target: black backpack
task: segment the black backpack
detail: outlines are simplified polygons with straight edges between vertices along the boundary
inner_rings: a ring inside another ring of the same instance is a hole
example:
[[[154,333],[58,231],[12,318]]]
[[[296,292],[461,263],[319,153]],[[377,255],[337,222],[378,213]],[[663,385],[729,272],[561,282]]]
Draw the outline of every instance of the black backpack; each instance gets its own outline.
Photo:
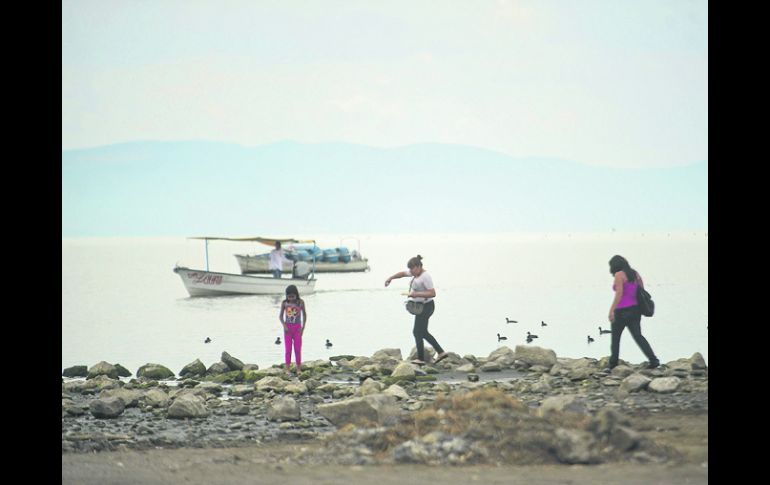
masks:
[[[652,317],[654,313],[655,306],[650,294],[640,285],[638,285],[637,290],[637,300],[639,307],[641,311],[641,315],[648,317]]]

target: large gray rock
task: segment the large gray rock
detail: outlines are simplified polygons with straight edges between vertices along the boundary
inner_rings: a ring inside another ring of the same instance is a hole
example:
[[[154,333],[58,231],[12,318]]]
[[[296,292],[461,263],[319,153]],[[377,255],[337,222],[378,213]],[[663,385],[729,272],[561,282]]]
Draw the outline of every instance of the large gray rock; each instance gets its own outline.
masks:
[[[585,401],[582,397],[574,395],[568,395],[551,396],[543,400],[538,411],[541,416],[545,416],[548,412],[563,412],[586,413],[586,408]]]
[[[145,393],[145,403],[152,407],[157,407],[164,408],[168,405],[169,401],[169,397],[167,393],[161,390],[157,389],[151,389]]]
[[[653,379],[649,384],[648,387],[649,390],[659,393],[671,393],[676,391],[680,384],[681,380],[677,377],[665,377]]]
[[[360,356],[353,359],[348,362],[348,366],[352,367],[353,369],[358,370],[362,368],[363,366],[375,364],[376,362],[369,358],[364,356]]]
[[[241,385],[235,385],[230,389],[230,394],[234,396],[242,396],[254,393],[255,391],[255,384],[243,384]]]
[[[368,377],[360,386],[360,392],[361,396],[364,396],[372,394],[377,394],[381,392],[384,387],[382,383]]]
[[[235,371],[242,370],[244,366],[244,363],[238,359],[232,356],[226,352],[222,352],[221,361],[225,363],[231,371]]]
[[[479,455],[478,450],[473,448],[470,442],[460,437],[453,436],[439,431],[434,431],[418,439],[409,440],[394,448],[392,456],[396,463],[406,463],[429,464],[433,465],[446,464],[460,465],[469,462],[474,457]]]
[[[384,358],[377,361],[377,365],[381,368],[381,372],[385,374],[391,374],[395,369],[402,361],[392,357],[388,358]]]
[[[460,366],[466,365],[471,362],[461,357],[459,354],[452,352],[447,352],[447,356],[443,360],[436,365],[443,368],[448,369],[456,368]]]
[[[88,377],[88,370],[87,366],[83,365],[74,366],[64,369],[61,376],[68,377]]]
[[[361,375],[374,375],[382,373],[382,367],[378,364],[372,364],[370,365],[366,365],[361,367],[358,372]]]
[[[202,393],[206,393],[214,395],[220,395],[223,391],[223,387],[219,384],[212,382],[201,382],[194,388]]]
[[[516,360],[514,351],[506,346],[501,346],[489,354],[487,358],[487,362],[494,362],[498,364],[501,368],[506,368],[512,366],[515,360]]]
[[[186,365],[179,373],[179,377],[190,376],[200,376],[205,375],[207,369],[200,359],[196,359],[195,361],[191,363]]]
[[[315,392],[321,394],[328,394],[330,395],[334,393],[339,387],[337,384],[331,383],[327,383],[319,385],[315,388]]]
[[[628,392],[636,392],[647,388],[651,381],[649,378],[639,373],[634,373],[623,380],[621,384],[620,388]]]
[[[303,370],[307,370],[325,368],[330,368],[331,366],[330,361],[322,359],[318,359],[310,361],[303,361],[302,366]]]
[[[118,372],[118,377],[130,377],[132,374],[129,370],[120,364],[116,362],[115,366]]]
[[[498,372],[502,370],[501,366],[498,362],[494,361],[489,361],[483,364],[482,364],[479,370],[483,372]]]
[[[589,379],[597,369],[595,359],[585,358],[581,358],[579,359],[559,359],[556,365],[552,366],[567,370],[561,375],[565,375],[571,380],[575,381]],[[555,372],[554,376],[559,372]]]
[[[383,394],[395,397],[400,400],[408,400],[409,396],[407,392],[401,387],[396,384],[393,384],[387,388],[383,393]]]
[[[174,373],[169,369],[163,365],[157,364],[148,363],[140,367],[137,371],[137,377],[143,377],[149,379],[156,379],[154,380],[166,379],[174,376]]]
[[[463,356],[463,359],[469,362],[475,364],[473,365],[477,364],[478,360],[477,359],[474,355],[470,354],[467,354]]]
[[[364,424],[372,422],[382,424],[388,418],[399,414],[400,410],[396,404],[396,398],[385,394],[375,394],[357,398],[352,398],[337,402],[317,406],[317,411],[334,425],[339,427],[348,424]]]
[[[112,379],[118,379],[118,370],[115,366],[104,361],[101,361],[88,369],[87,379],[92,379],[98,376],[103,375],[108,377]]]
[[[101,398],[90,401],[89,407],[91,414],[95,417],[101,419],[109,419],[116,418],[124,412],[125,408],[124,401],[117,397],[109,397],[105,398]]]
[[[456,371],[461,372],[470,373],[475,372],[475,368],[473,363],[468,363],[457,367]]]
[[[216,362],[207,369],[206,374],[211,375],[217,375],[229,372],[229,367],[223,362]]]
[[[403,360],[402,353],[400,349],[396,348],[380,349],[372,356],[372,360],[376,361],[385,360],[389,360],[390,358],[394,358],[400,361]]]
[[[619,425],[624,424],[629,424],[627,419],[621,414],[614,409],[605,407],[599,410],[596,415],[589,424],[588,429],[594,433],[599,437],[608,439]]]
[[[617,377],[621,378],[625,378],[631,375],[636,372],[632,367],[623,364],[619,364],[611,370],[611,375]]]
[[[435,361],[436,351],[430,346],[424,346],[424,360],[427,364],[431,364]],[[408,359],[409,361],[413,360],[417,358],[417,351],[416,347],[412,347]]]
[[[64,386],[65,391],[70,392],[82,392],[94,389],[102,390],[119,387],[123,384],[118,379],[112,379],[105,375],[98,375],[98,376],[84,382],[80,381],[65,383]]]
[[[300,409],[298,404],[292,397],[284,396],[273,400],[268,406],[267,419],[271,421],[296,421],[300,419]]]
[[[637,432],[630,428],[622,426],[617,426],[612,432],[610,436],[609,443],[616,449],[622,452],[630,451],[636,447],[641,440],[641,435]]]
[[[556,451],[557,458],[564,463],[573,464],[584,464],[597,463],[600,461],[597,449],[598,448],[596,439],[592,434],[587,431],[558,428],[556,431],[557,444]]]
[[[284,393],[297,394],[304,394],[308,393],[309,389],[306,380],[305,382],[293,383],[289,383],[284,386],[283,391]]]
[[[691,360],[692,370],[704,370],[708,368],[703,357],[699,352],[695,352],[690,359]]]
[[[552,350],[543,348],[536,346],[531,346],[517,345],[515,351],[515,359],[530,365],[541,365],[550,368],[557,363],[556,353]]]
[[[137,407],[141,398],[143,397],[143,392],[136,390],[131,390],[119,388],[120,389],[107,389],[102,391],[99,396],[100,399],[115,397],[122,400],[126,408]]]
[[[392,371],[391,377],[397,378],[410,379],[414,379],[416,374],[413,364],[406,362],[402,362]]]
[[[209,415],[209,411],[204,400],[201,398],[192,394],[184,394],[177,397],[168,409],[168,417],[173,419],[196,418],[201,418]]]
[[[272,390],[275,391],[282,391],[286,385],[288,383],[282,379],[278,377],[274,377],[268,376],[256,382],[256,386],[257,390],[263,392]]]

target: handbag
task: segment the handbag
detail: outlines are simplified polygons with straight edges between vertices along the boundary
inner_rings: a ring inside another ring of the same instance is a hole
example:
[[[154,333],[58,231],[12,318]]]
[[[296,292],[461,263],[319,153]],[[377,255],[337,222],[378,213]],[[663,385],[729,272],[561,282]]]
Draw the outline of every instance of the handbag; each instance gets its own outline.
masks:
[[[413,315],[420,315],[424,310],[425,303],[409,300],[405,302],[406,309],[409,313]]]
[[[424,310],[425,302],[419,302],[411,300],[407,300],[405,303],[406,310],[413,315],[420,315]],[[411,293],[412,284],[414,280],[414,277],[410,283],[409,293]]]
[[[655,307],[654,302],[651,297],[650,293],[645,290],[641,284],[637,288],[637,302],[641,312],[641,315],[648,317],[653,317]]]

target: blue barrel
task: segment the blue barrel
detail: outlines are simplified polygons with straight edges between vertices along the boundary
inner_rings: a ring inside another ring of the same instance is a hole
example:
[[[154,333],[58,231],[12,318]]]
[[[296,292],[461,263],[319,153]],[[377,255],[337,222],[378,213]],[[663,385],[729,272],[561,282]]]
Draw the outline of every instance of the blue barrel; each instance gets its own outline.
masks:
[[[339,261],[339,255],[336,250],[337,249],[327,249],[323,251],[323,261],[326,262],[333,262],[335,263]]]
[[[306,250],[302,249],[298,250],[296,253],[297,260],[302,261],[307,261],[311,259],[309,254]]]

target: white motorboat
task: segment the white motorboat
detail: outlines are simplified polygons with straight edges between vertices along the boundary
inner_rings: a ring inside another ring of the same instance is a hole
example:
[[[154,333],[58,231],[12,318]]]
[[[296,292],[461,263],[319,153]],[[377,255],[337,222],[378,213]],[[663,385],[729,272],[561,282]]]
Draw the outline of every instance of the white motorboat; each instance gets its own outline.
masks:
[[[311,266],[307,264],[296,267],[292,273],[293,278],[279,278],[217,272],[209,271],[208,262],[208,244],[209,240],[244,241],[264,241],[266,238],[231,238],[209,237],[192,237],[191,239],[201,239],[205,241],[206,247],[206,270],[196,269],[178,266],[172,270],[180,276],[184,285],[191,297],[243,294],[283,295],[288,284],[295,284],[302,295],[313,293],[316,281]],[[307,242],[291,239],[273,239],[283,242]]]

